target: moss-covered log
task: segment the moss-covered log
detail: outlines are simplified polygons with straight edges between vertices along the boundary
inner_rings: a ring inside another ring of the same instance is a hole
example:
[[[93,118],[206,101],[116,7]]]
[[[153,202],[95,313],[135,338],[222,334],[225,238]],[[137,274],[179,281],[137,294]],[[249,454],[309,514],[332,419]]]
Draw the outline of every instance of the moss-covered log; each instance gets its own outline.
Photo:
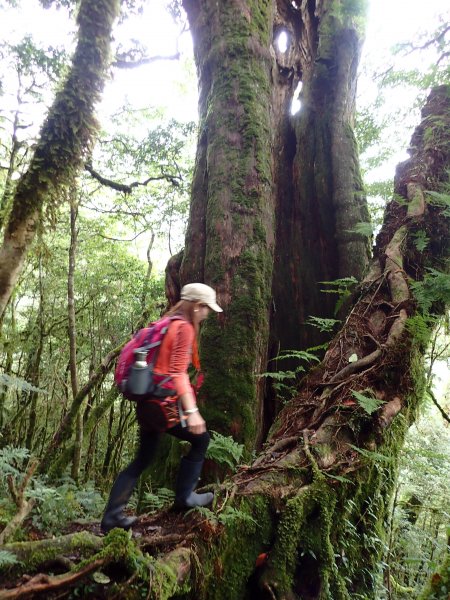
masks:
[[[216,287],[225,313],[207,323],[202,334],[202,354],[206,375],[203,392],[208,401],[204,413],[213,429],[230,432],[250,449],[262,439],[275,412],[272,399],[265,402],[265,380],[254,376],[266,371],[268,354],[271,359],[280,349],[303,349],[323,341],[314,328],[303,327],[308,315],[333,316],[334,298],[320,292],[318,282],[348,276],[361,277],[368,260],[368,239],[350,231],[358,222],[369,220],[358,167],[357,153],[352,129],[357,65],[359,56],[363,2],[350,3],[333,0],[297,3],[271,0],[228,2],[183,0],[192,29],[200,93],[200,125],[189,222],[184,255],[180,272],[181,284],[198,279]],[[298,83],[302,83],[302,109],[295,116],[289,111]],[[285,53],[278,47],[278,36],[283,30],[288,35],[288,48]]]
[[[17,585],[8,585],[0,589],[0,600],[8,600],[33,597],[37,595],[48,597],[54,592],[70,595],[72,588],[96,571],[108,571],[112,580],[114,572],[114,565],[129,576],[122,583],[113,581],[114,591],[117,597],[142,598],[141,589],[146,585],[149,589],[149,598],[165,600],[191,589],[191,572],[194,564],[193,551],[184,547],[176,548],[167,552],[159,558],[154,558],[141,550],[149,543],[145,538],[135,543],[127,532],[120,530],[114,530],[104,538],[85,532],[81,532],[50,539],[31,542],[9,544],[4,546],[4,550],[14,555],[19,562],[12,567],[3,570],[2,576],[10,580],[17,572],[28,573],[38,573],[30,577],[25,578]],[[97,578],[99,585],[95,597],[102,597],[102,591],[110,578],[104,575]],[[54,573],[56,569],[63,570],[59,575],[51,575],[46,572]],[[136,578],[138,586],[130,586],[130,582]],[[109,597],[106,587],[104,597]]]
[[[32,572],[46,563],[50,563],[57,560],[62,557],[69,556],[75,552],[83,558],[85,558],[101,550],[103,546],[103,539],[86,531],[70,534],[53,538],[34,541],[9,543],[4,545],[3,549],[13,554],[16,558],[18,562],[22,564],[20,568]]]
[[[98,128],[94,115],[94,107],[100,97],[110,59],[110,43],[112,27],[119,10],[119,0],[81,0],[77,19],[79,27],[78,41],[68,76],[63,86],[56,96],[54,102],[42,127],[36,148],[27,171],[18,182],[4,236],[3,244],[0,250],[0,317],[4,311],[19,275],[27,252],[32,242],[44,209],[51,215],[82,167],[94,141]]]

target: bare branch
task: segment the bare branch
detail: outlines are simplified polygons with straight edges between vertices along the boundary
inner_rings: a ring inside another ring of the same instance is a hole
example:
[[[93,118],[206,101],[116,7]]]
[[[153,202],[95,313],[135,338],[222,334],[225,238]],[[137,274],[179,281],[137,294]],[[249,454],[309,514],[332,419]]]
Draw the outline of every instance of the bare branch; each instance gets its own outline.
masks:
[[[112,209],[110,210],[104,209],[97,207],[91,206],[80,202],[80,207],[99,213],[104,214],[108,214],[121,215],[135,217],[144,217],[144,213],[135,211],[116,210]]]
[[[111,64],[114,67],[128,69],[136,68],[147,64],[151,64],[158,61],[167,60],[179,60],[180,56],[180,52],[174,53],[176,54],[165,56],[161,55],[157,55],[149,57],[144,57],[140,59],[132,61],[125,59],[117,58],[115,62]]]
[[[427,388],[427,392],[435,406],[436,406],[444,419],[445,420],[450,423],[450,417],[439,404],[434,394],[431,389],[432,388]]]
[[[133,189],[140,186],[144,187],[153,181],[159,181],[164,180],[169,182],[178,187],[180,185],[179,181],[181,178],[177,176],[165,174],[154,177],[149,177],[145,180],[141,182],[133,182],[130,184],[119,183],[104,177],[93,169],[92,165],[86,162],[85,166],[85,170],[89,172],[94,178],[102,184],[115,190],[127,194],[131,194]]]
[[[111,237],[98,233],[98,236],[104,239],[120,242],[131,242],[135,240],[141,235],[147,231],[148,230],[142,230],[133,237],[128,239],[123,239]]]

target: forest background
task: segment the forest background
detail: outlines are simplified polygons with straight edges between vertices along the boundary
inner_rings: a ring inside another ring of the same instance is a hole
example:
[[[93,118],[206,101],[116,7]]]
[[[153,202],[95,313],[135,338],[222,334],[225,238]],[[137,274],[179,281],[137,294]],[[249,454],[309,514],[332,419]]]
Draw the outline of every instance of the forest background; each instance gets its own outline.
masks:
[[[75,187],[66,191],[59,205],[42,214],[35,240],[2,320],[0,399],[2,492],[1,517],[4,527],[13,521],[19,507],[13,489],[26,481],[22,500],[27,509],[2,541],[25,539],[33,530],[55,535],[64,531],[69,521],[98,519],[103,506],[102,497],[117,473],[133,454],[135,434],[133,407],[116,396],[111,373],[118,347],[140,324],[157,317],[165,307],[163,270],[168,259],[183,247],[188,214],[196,138],[196,84],[192,48],[183,15],[170,5],[167,11],[130,6],[114,32],[115,59],[98,113],[102,133]],[[393,166],[406,157],[405,151],[429,89],[448,80],[448,30],[443,3],[435,2],[419,9],[420,27],[411,19],[391,17],[389,29],[383,16],[381,29],[374,25],[386,9],[379,2],[371,4],[368,20],[368,36],[360,69],[356,130],[374,230],[380,228],[385,204],[393,194]],[[378,580],[378,597],[402,598],[420,594],[447,551],[450,435],[448,428],[448,342],[445,319],[436,328],[427,363],[427,395],[422,407],[422,416],[411,429],[403,451],[381,571],[390,575]],[[5,227],[17,179],[26,171],[48,106],[68,69],[74,38],[75,24],[71,2],[50,3],[46,11],[38,5],[2,2],[2,70],[0,226]],[[171,459],[159,464],[139,487],[134,504],[141,513],[156,510],[171,501],[170,488],[178,456],[176,448],[162,448]],[[48,451],[52,437],[81,391],[85,392],[77,414],[72,443],[50,461]],[[210,454],[226,472],[240,460],[249,460],[249,451],[224,436],[226,430],[216,433]],[[281,370],[274,379],[282,402],[287,401],[293,373]],[[29,460],[42,457],[49,469],[36,475]],[[6,569],[15,561],[6,550],[0,554]],[[417,248],[427,246],[427,238],[417,234]],[[291,111],[301,110],[301,104],[295,99]],[[324,330],[334,324],[321,320]],[[404,5],[395,3],[404,18]],[[130,69],[129,60],[140,64]]]

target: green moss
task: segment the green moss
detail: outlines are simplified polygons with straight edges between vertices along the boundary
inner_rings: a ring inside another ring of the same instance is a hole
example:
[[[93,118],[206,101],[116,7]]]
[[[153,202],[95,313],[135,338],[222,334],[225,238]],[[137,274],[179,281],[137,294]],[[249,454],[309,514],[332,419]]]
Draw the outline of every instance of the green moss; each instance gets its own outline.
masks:
[[[82,569],[87,565],[98,559],[106,559],[118,562],[124,565],[132,572],[136,572],[139,577],[145,580],[148,572],[143,559],[143,555],[134,542],[131,537],[131,533],[116,528],[109,532],[105,538],[103,548],[96,554],[88,559],[79,563],[73,570],[78,571]]]
[[[89,555],[99,550],[102,546],[102,540],[89,532],[84,531],[61,538],[61,544],[51,539],[33,543],[31,542],[17,542],[6,545],[6,549],[15,554],[21,562],[11,568],[10,573],[23,572],[24,568],[28,572],[33,572],[36,568],[45,563],[53,560],[66,551],[67,545],[67,538],[69,538],[69,548],[68,553],[71,553],[70,549],[75,550],[82,555]]]
[[[336,1],[332,3],[332,10],[330,11],[334,17],[338,19],[339,23],[344,27],[348,27],[355,26],[361,33],[364,29],[368,5],[368,0],[343,0],[338,2]]]
[[[411,353],[411,382],[403,383],[409,392],[405,396],[404,409],[383,433],[383,439],[374,452],[367,451],[360,459],[362,464],[349,483],[334,481],[320,472],[312,451],[307,446],[304,451],[309,458],[313,477],[312,483],[300,490],[297,496],[288,500],[281,516],[264,579],[283,597],[295,593],[301,597],[306,582],[316,581],[320,591],[320,599],[348,599],[354,597],[374,598],[374,592],[382,576],[381,567],[386,544],[386,521],[390,512],[390,505],[397,475],[399,455],[407,430],[415,418],[418,406],[423,395],[423,372],[419,354],[412,348]]]
[[[268,547],[272,534],[272,517],[269,501],[261,496],[254,496],[250,498],[242,498],[237,508],[242,512],[252,517],[255,522],[243,521],[238,519],[227,526],[225,532],[221,534],[221,543],[212,550],[213,554],[206,548],[207,556],[201,559],[202,571],[199,575],[201,581],[197,587],[203,590],[198,597],[206,597],[210,600],[242,600],[245,596],[245,591],[248,579],[254,570],[257,557]]]

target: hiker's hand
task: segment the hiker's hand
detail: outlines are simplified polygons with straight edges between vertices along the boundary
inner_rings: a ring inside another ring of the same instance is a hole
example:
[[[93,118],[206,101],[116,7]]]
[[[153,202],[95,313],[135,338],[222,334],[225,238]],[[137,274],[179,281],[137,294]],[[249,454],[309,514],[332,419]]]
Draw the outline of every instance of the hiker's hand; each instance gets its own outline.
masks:
[[[199,412],[194,412],[196,413],[189,414],[187,420],[188,430],[192,433],[196,434],[200,434],[206,431],[206,424],[203,418]]]

